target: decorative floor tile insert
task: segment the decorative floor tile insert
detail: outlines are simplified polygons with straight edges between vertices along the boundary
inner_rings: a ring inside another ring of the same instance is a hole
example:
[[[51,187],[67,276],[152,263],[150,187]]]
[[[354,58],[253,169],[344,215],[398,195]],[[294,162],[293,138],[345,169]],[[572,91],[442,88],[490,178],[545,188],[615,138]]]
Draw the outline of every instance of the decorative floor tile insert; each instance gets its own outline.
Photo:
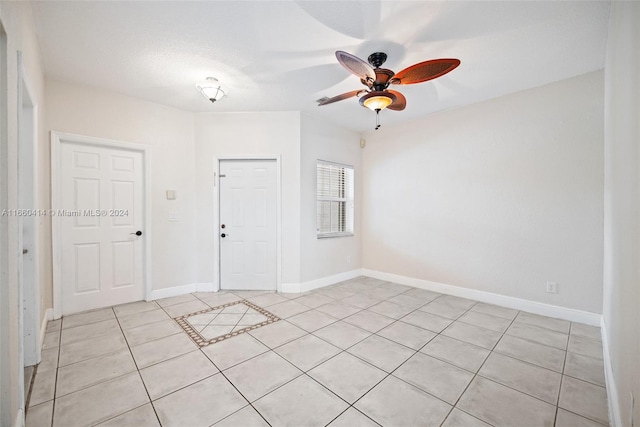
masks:
[[[177,322],[198,346],[204,347],[275,322],[281,319],[266,310],[246,300],[240,300],[174,318]]]

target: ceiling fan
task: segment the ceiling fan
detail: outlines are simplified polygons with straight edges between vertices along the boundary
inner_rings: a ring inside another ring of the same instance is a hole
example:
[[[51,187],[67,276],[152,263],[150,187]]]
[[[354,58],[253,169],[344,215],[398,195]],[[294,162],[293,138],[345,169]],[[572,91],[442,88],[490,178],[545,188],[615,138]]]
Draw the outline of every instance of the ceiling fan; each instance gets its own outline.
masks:
[[[450,72],[460,65],[460,60],[448,58],[429,60],[415,64],[397,73],[385,68],[379,68],[387,60],[387,55],[382,52],[376,52],[368,56],[368,63],[353,55],[343,51],[336,51],[336,56],[339,63],[350,72],[360,78],[361,83],[365,85],[367,89],[361,89],[348,92],[329,98],[321,98],[318,102],[318,107],[353,97],[359,96],[361,105],[376,112],[376,130],[380,127],[378,115],[380,111],[386,108],[398,111],[404,110],[406,106],[406,98],[399,92],[388,89],[389,85],[402,85],[420,83],[434,79]]]

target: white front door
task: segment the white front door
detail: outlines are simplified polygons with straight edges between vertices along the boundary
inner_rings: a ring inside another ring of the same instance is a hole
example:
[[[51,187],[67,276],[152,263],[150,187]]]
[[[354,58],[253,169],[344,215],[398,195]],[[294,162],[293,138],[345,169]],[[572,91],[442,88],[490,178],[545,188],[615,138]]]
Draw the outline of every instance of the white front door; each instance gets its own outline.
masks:
[[[220,160],[220,222],[218,231],[220,235],[220,279],[221,289],[238,290],[277,290],[277,246],[276,242],[277,230],[277,164],[275,160]]]
[[[143,188],[144,173],[143,154],[138,151],[62,141],[60,145],[60,210],[54,213],[58,216],[60,235],[60,274],[62,290],[62,315],[86,310],[140,300],[144,297],[144,256],[143,239],[144,227]]]

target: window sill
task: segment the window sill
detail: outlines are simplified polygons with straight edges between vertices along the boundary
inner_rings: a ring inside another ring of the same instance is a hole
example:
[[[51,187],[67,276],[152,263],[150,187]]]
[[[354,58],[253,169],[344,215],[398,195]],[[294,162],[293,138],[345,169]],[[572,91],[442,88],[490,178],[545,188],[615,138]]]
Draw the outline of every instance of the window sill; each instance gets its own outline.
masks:
[[[325,234],[317,235],[317,239],[322,239],[340,237],[350,237],[354,236],[354,233],[346,233],[342,232],[340,233],[330,233]]]

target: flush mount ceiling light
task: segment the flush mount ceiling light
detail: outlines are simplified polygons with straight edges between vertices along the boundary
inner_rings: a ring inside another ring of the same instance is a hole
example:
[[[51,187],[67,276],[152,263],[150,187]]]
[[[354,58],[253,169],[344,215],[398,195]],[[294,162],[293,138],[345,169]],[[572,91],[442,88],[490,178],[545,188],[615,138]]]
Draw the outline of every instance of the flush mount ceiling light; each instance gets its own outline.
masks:
[[[216,78],[212,77],[207,77],[205,81],[197,84],[196,87],[203,95],[213,103],[221,99],[226,96],[227,90],[222,87],[220,83]]]

